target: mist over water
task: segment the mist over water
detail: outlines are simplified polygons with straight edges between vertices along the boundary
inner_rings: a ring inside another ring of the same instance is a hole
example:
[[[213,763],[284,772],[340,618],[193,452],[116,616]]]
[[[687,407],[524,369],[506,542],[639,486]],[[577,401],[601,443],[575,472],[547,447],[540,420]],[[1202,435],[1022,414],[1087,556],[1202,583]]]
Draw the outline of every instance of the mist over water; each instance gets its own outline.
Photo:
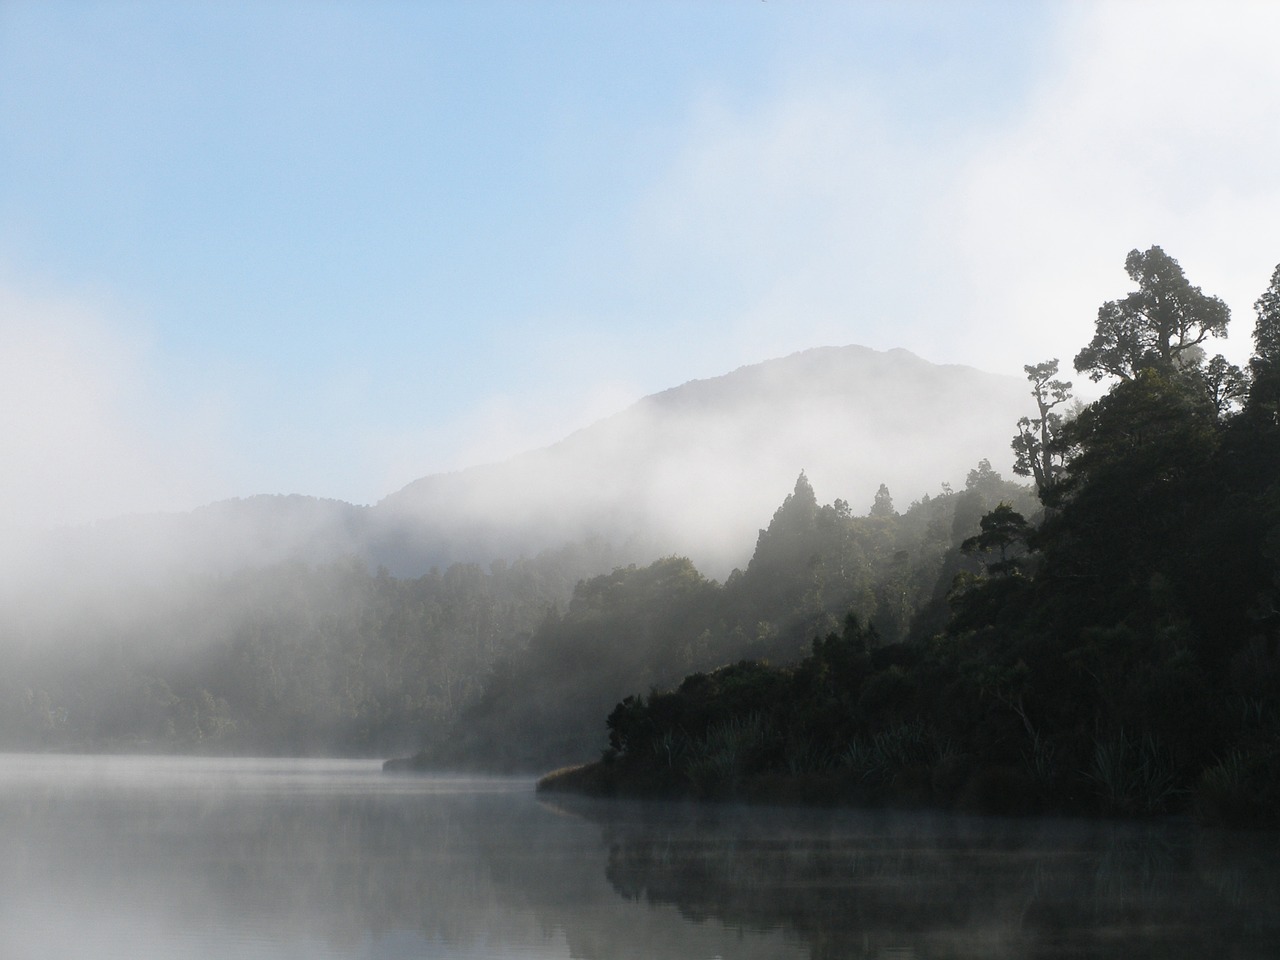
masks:
[[[986,819],[912,814],[572,801],[555,806],[538,801],[528,780],[455,777],[390,777],[365,762],[0,756],[0,955],[17,958],[431,958],[880,957],[952,958],[1017,956],[1128,957],[1270,956],[1280,930],[1280,892],[1274,872],[1276,838],[1192,831],[1177,823],[1147,825]]]
[[[690,935],[673,907],[627,922],[634,909],[608,886],[597,826],[538,805],[529,780],[435,777],[429,779],[384,777],[376,764],[356,762],[57,757],[3,757],[0,764],[0,953],[7,957],[95,958],[406,957],[544,957],[646,955],[646,943],[684,944],[698,955],[720,955],[736,936],[723,924],[704,925]],[[741,956],[802,956],[775,933]]]
[[[1129,824],[715,805],[718,796],[1128,815],[1276,825],[1280,784],[1280,522],[1277,515],[1280,267],[1251,357],[1246,318],[1276,259],[1280,6],[1261,3],[885,4],[588,5],[0,3],[0,752],[0,777],[0,958],[716,958],[1265,957],[1280,954],[1280,837],[1227,834],[1168,819]],[[1117,392],[1055,451],[1046,406],[1019,451],[1040,447],[1037,493],[1010,478],[1015,423],[1037,413],[1020,366],[1074,355],[1122,292],[1122,252],[1158,242],[1184,259],[1189,277],[1236,313],[1226,357],[1258,373],[1250,390],[1225,366],[1203,379],[1159,329],[1162,389]],[[539,799],[529,779],[383,775],[377,761],[259,757],[396,757],[393,769],[545,770],[599,757],[694,805]]]

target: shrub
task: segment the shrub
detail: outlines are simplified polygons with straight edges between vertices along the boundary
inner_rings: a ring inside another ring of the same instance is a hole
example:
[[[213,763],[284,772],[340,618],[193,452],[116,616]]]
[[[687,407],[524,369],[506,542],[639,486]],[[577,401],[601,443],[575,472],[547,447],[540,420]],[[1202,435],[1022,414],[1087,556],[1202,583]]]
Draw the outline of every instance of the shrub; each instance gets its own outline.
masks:
[[[1182,792],[1176,789],[1172,758],[1155,737],[1148,734],[1138,741],[1128,737],[1122,729],[1117,737],[1096,740],[1092,765],[1086,776],[1094,783],[1097,797],[1104,812],[1122,815],[1163,813]]]
[[[705,736],[693,744],[686,768],[686,774],[696,795],[706,797],[732,796],[736,793],[743,776],[752,770],[769,745],[773,734],[772,726],[765,716],[754,712],[743,716],[730,718],[710,726]]]
[[[1280,822],[1280,750],[1273,747],[1250,751],[1235,749],[1224,758],[1203,772],[1195,789],[1193,803],[1196,816],[1204,823],[1229,826],[1273,826]]]

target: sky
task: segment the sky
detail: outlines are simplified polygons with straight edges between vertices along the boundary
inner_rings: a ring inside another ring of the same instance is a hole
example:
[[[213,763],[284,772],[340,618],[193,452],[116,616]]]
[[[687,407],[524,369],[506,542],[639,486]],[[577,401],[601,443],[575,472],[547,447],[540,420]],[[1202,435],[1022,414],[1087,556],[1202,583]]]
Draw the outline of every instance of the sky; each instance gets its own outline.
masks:
[[[794,0],[615,3],[380,2],[0,0],[0,528],[72,523],[263,493],[301,493],[369,504],[424,475],[495,460],[552,442],[650,393],[819,345],[860,344],[1020,376],[1023,364],[1073,356],[1090,339],[1098,306],[1133,289],[1122,267],[1128,250],[1159,244],[1234,312],[1232,337],[1219,348],[1238,363],[1248,357],[1253,308],[1280,257],[1280,57],[1280,5],[1271,2],[839,3]]]

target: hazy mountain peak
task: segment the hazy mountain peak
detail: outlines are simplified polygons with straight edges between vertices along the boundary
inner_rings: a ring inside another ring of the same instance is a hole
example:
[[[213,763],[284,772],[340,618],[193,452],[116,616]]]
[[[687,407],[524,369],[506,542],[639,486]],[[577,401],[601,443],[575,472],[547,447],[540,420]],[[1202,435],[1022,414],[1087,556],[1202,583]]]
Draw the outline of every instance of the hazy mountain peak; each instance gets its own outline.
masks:
[[[418,479],[371,508],[301,495],[247,497],[213,503],[188,513],[125,517],[55,534],[11,552],[7,581],[19,594],[33,582],[98,584],[109,593],[121,580],[156,583],[197,570],[228,570],[292,560],[320,563],[352,555],[406,577],[457,561],[513,559],[591,537],[609,541],[615,561],[646,561],[661,555],[684,554],[714,577],[746,564],[759,533],[804,470],[821,503],[842,497],[858,512],[868,510],[882,482],[902,506],[947,482],[959,485],[980,458],[1007,474],[1015,421],[1031,409],[1025,381],[961,366],[932,364],[907,351],[847,346],[811,349],[663,390],[552,445],[506,461]]]
[[[860,346],[814,348],[661,391],[552,445],[500,463],[424,478],[383,499],[374,509],[384,525],[399,531],[403,561],[415,552],[406,537],[430,553],[434,544],[467,545],[492,555],[525,551],[593,533],[620,539],[643,537],[661,552],[684,552],[719,574],[745,562],[757,532],[805,467],[820,499],[845,498],[858,510],[869,507],[881,482],[904,504],[948,482],[958,483],[982,457],[1007,473],[1014,424],[1030,403],[1022,380],[956,365],[935,365],[904,349],[878,351]]]

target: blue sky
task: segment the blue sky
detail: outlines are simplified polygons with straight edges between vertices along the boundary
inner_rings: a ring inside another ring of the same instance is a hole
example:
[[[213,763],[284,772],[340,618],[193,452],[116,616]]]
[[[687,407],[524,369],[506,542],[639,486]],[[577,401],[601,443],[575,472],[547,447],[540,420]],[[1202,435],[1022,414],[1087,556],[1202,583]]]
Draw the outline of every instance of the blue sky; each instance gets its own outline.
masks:
[[[1128,291],[1122,260],[1129,248],[1160,243],[1237,315],[1228,354],[1246,355],[1254,300],[1279,257],[1280,73],[1269,40],[1280,33],[1273,4],[688,2],[684,3],[8,2],[0,3],[0,436],[5,440],[0,519],[17,523],[76,522],[133,510],[182,509],[223,497],[294,491],[369,503],[423,474],[501,457],[551,441],[652,391],[816,345],[855,343],[1010,373],[1052,355],[1069,359],[1088,338],[1097,304]]]

